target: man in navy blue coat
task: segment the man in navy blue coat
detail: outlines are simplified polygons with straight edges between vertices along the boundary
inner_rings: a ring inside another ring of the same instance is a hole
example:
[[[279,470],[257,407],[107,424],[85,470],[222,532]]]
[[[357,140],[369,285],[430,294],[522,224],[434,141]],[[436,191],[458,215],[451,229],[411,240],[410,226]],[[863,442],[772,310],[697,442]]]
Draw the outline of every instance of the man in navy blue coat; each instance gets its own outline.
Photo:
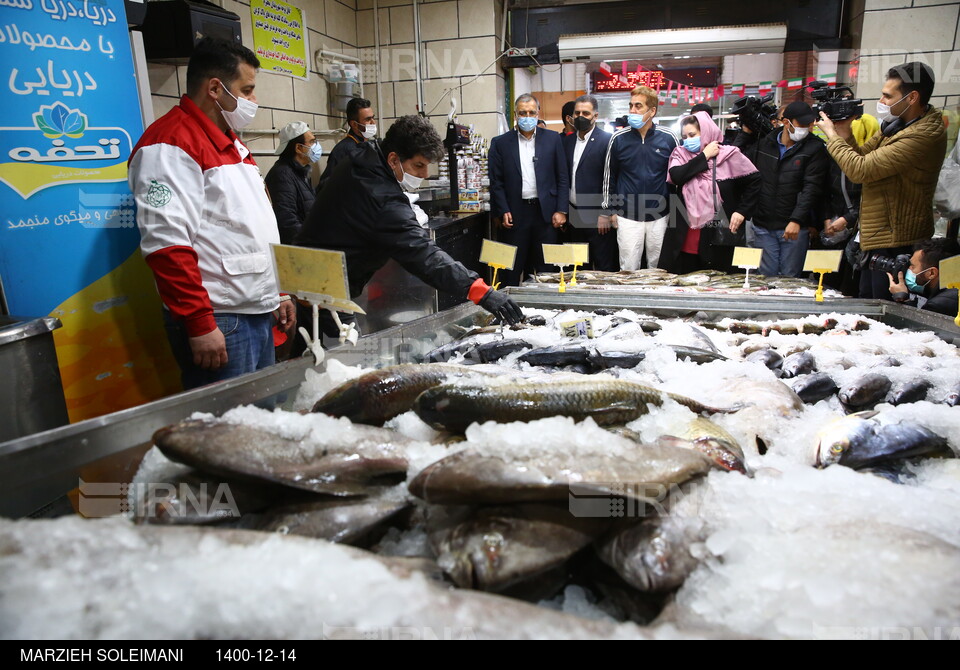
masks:
[[[517,98],[515,109],[518,128],[493,138],[488,157],[492,215],[500,227],[498,241],[518,247],[514,269],[503,273],[503,286],[518,285],[525,271],[543,272],[550,269],[544,264],[541,245],[558,243],[558,231],[567,222],[569,179],[560,135],[554,131],[536,127],[540,104],[532,95],[524,94]]]
[[[619,268],[619,256],[616,233],[611,231],[609,220],[605,217],[601,220],[602,210],[604,168],[607,149],[611,134],[595,127],[599,107],[593,95],[583,95],[576,99],[572,116],[575,132],[562,138],[571,185],[569,193],[570,206],[569,221],[573,243],[589,243],[591,268],[596,270],[617,272]]]

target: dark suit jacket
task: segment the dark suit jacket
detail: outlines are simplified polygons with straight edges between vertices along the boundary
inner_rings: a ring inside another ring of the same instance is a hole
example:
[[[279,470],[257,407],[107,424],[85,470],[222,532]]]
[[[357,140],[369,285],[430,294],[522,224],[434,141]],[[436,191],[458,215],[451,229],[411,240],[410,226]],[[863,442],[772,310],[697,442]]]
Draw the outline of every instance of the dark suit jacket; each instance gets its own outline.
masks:
[[[568,171],[560,135],[554,131],[537,127],[535,145],[535,170],[538,196],[544,221],[551,222],[554,212],[568,213],[569,185]],[[490,180],[491,214],[497,217],[509,212],[515,215],[521,210],[522,192],[522,176],[520,162],[518,131],[512,130],[493,139],[488,156],[488,171]]]
[[[567,169],[576,192],[577,198],[577,207],[581,209],[600,209],[603,196],[603,182],[606,154],[611,134],[595,127],[588,141],[577,167],[577,173],[573,175],[573,162],[578,133],[562,137],[562,142],[565,152]]]

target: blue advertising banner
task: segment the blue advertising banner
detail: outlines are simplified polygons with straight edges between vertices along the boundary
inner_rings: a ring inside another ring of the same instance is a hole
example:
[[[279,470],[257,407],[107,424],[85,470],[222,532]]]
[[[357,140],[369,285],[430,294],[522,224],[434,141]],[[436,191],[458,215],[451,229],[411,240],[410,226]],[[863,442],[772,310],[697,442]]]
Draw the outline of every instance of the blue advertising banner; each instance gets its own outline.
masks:
[[[143,393],[131,393],[131,385],[145,386],[134,368],[146,368],[155,346],[135,333],[146,324],[140,311],[147,306],[159,314],[159,305],[138,251],[139,240],[133,198],[127,185],[127,160],[143,129],[123,0],[0,0],[0,273],[11,314],[27,317],[54,315],[65,324],[55,335],[71,420],[104,413],[163,392],[153,380]]]

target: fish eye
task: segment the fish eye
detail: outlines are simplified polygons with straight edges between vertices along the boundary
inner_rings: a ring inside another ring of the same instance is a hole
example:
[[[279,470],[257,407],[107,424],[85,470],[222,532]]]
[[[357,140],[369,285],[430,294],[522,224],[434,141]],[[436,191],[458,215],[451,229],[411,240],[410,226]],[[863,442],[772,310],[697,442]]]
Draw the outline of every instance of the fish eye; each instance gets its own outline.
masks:
[[[843,443],[836,443],[832,445],[830,451],[835,454],[842,454],[847,446]]]

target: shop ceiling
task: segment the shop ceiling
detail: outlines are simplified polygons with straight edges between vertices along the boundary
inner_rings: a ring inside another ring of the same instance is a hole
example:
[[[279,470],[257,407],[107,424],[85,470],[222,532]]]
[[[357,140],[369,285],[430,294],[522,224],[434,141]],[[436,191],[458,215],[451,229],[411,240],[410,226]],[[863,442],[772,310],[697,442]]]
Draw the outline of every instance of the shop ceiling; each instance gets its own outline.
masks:
[[[514,0],[510,5],[509,41],[512,47],[537,49],[536,60],[522,56],[507,58],[507,67],[525,67],[530,65],[559,63],[563,54],[570,61],[570,36],[590,35],[598,40],[613,41],[613,34],[637,31],[682,31],[692,29],[732,29],[736,27],[764,25],[771,27],[780,24],[782,37],[767,38],[764,46],[743,48],[739,53],[770,51],[804,51],[814,49],[837,49],[845,47],[844,27],[849,3],[842,0],[787,0],[778,2],[745,0],[739,2],[695,0],[634,0],[619,2],[579,0],[575,3],[555,0]],[[586,48],[580,50],[582,60],[664,57],[670,50],[643,52],[640,44],[634,44],[632,54]],[[714,44],[692,41],[686,51],[675,55],[720,56],[731,53],[729,40],[720,39]],[[664,39],[664,43],[673,50],[685,47],[678,40]],[[684,32],[677,32],[674,36],[683,39]],[[561,36],[568,46],[562,49]]]

